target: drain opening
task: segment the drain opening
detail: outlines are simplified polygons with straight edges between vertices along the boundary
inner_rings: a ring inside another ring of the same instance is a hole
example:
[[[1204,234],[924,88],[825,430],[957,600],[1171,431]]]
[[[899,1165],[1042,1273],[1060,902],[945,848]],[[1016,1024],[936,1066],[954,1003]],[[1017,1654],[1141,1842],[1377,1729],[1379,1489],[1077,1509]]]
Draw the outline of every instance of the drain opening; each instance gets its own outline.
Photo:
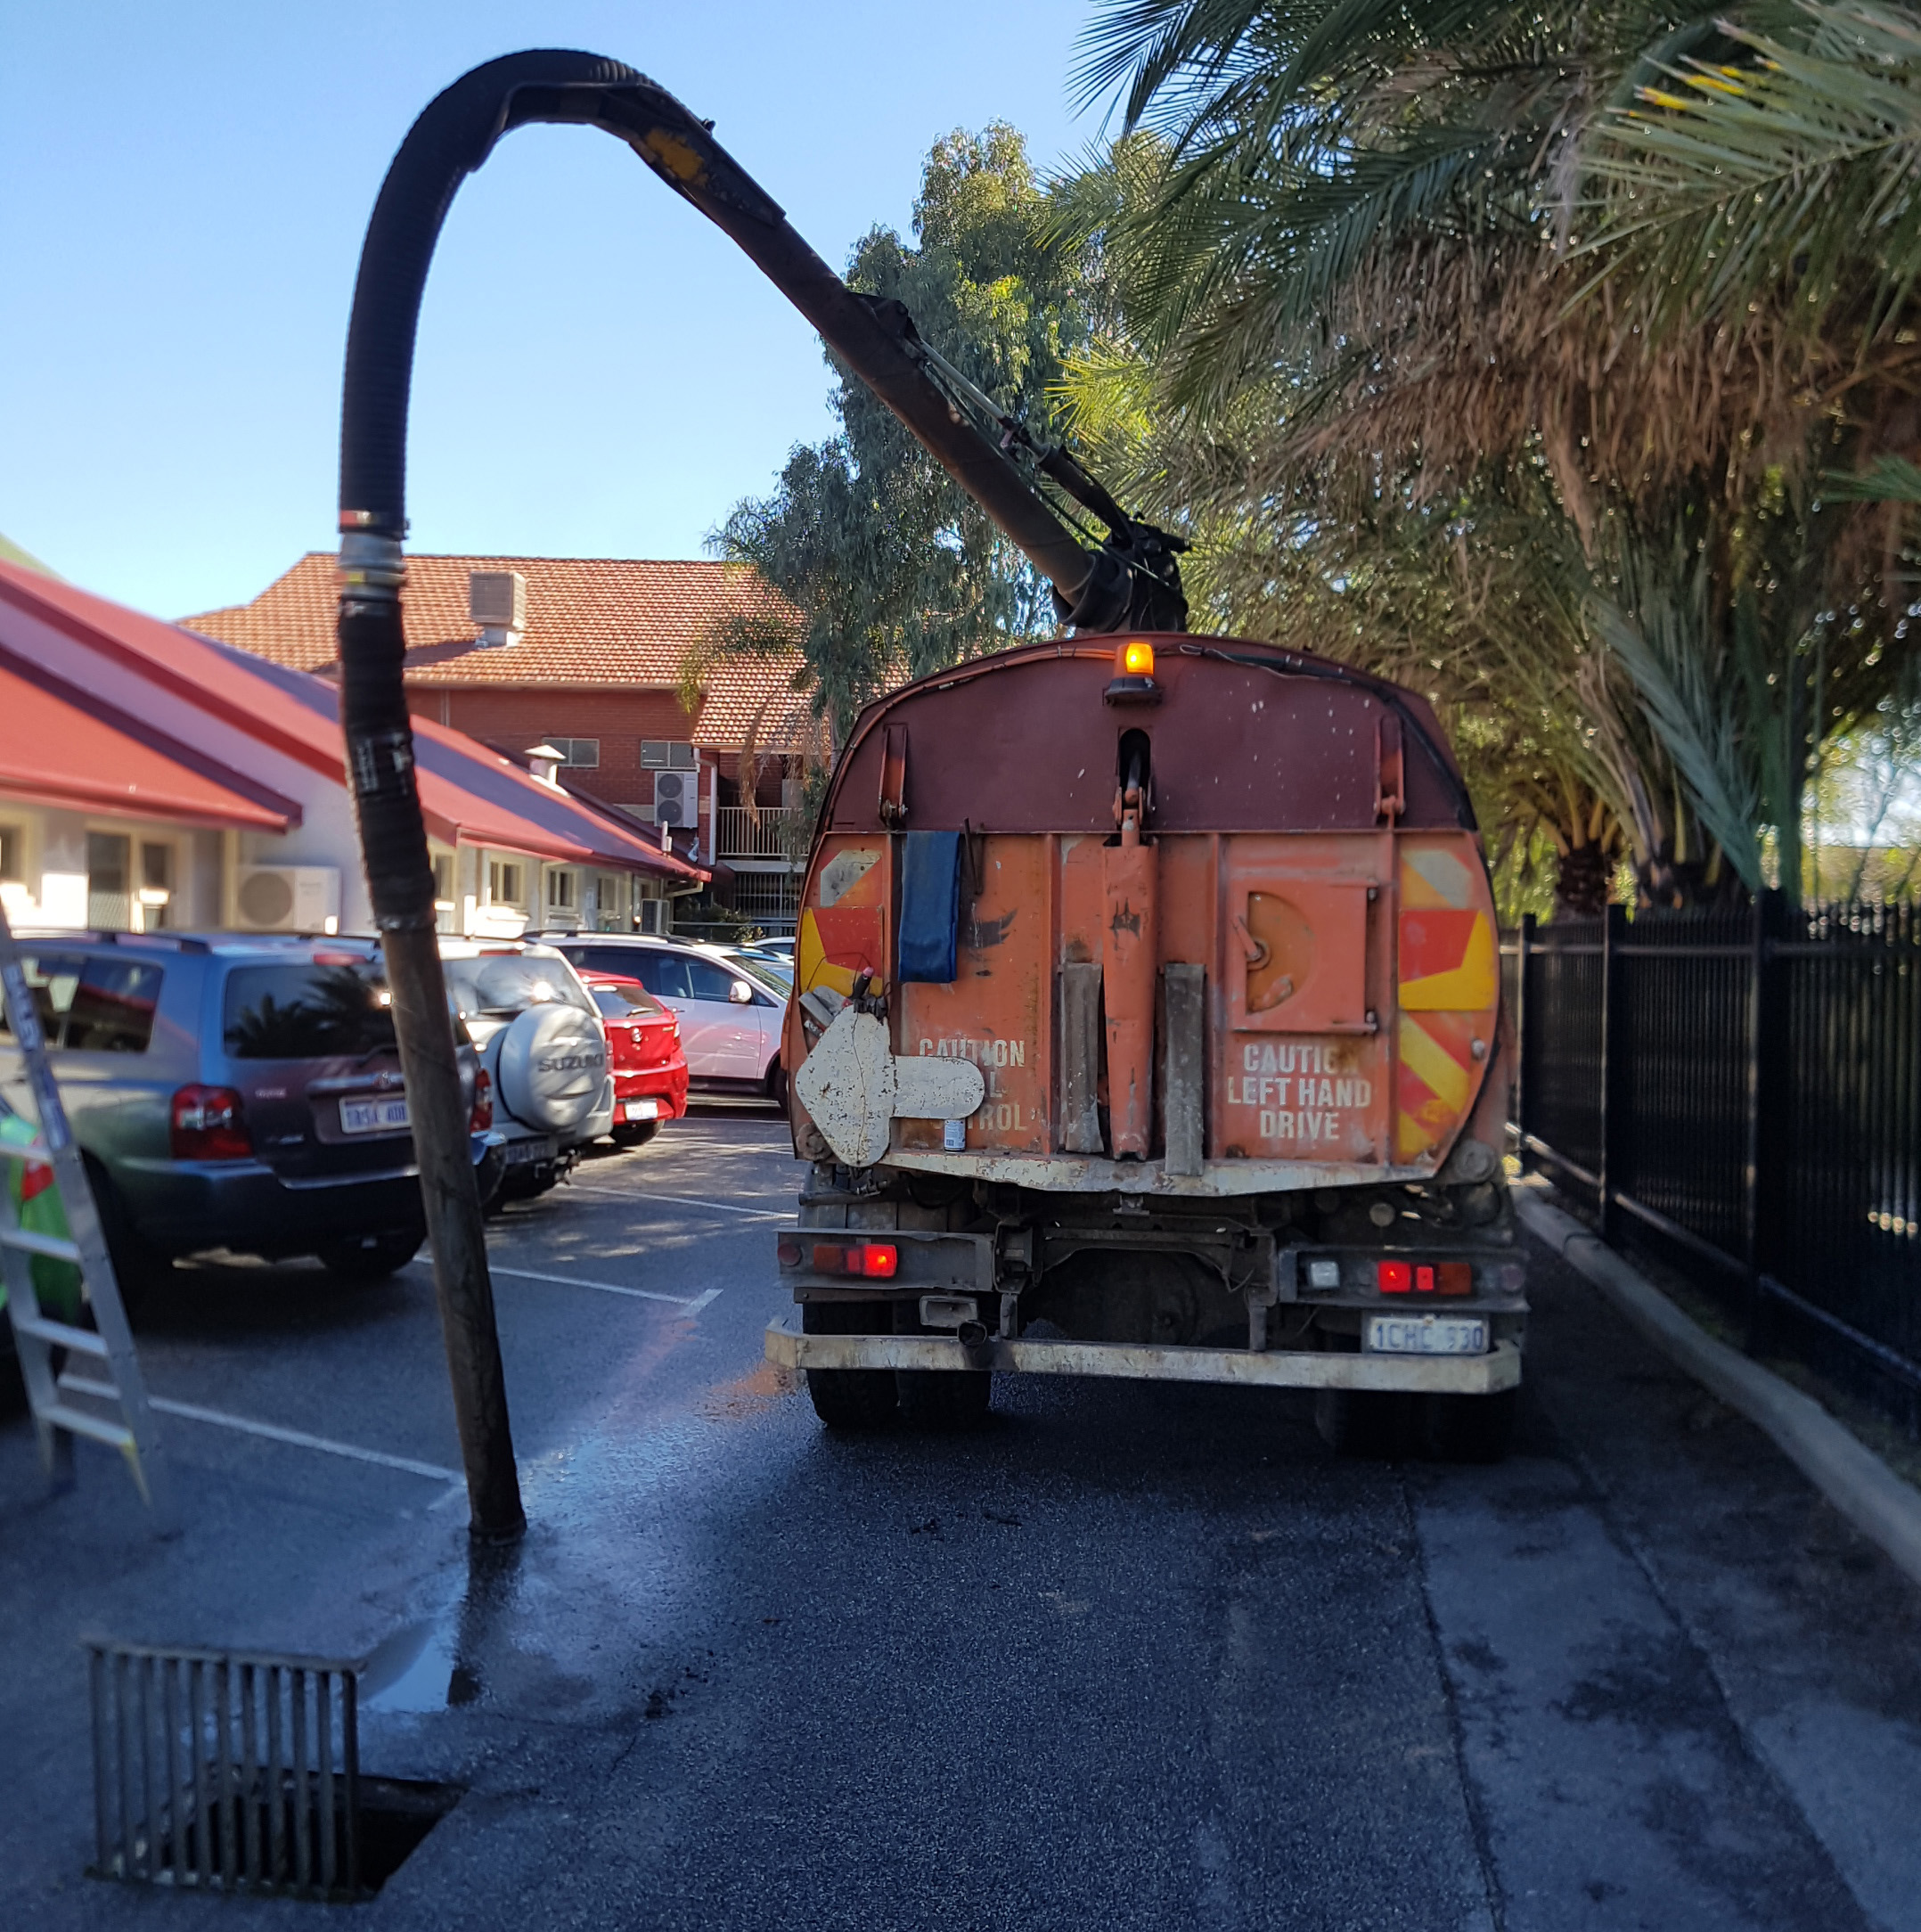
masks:
[[[159,1649],[88,1640],[97,1830],[94,1877],[217,1891],[274,1894],[345,1903],[373,1896],[463,1795],[457,1785],[362,1775],[357,1760],[358,1665],[331,1660]]]

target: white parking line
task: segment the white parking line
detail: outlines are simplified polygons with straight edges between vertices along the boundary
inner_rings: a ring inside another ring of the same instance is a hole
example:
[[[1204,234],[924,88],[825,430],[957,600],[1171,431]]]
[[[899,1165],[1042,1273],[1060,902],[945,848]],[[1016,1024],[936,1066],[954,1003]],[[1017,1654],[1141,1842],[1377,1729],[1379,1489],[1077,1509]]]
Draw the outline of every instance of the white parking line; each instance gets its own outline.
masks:
[[[667,1304],[693,1314],[716,1298],[722,1290],[713,1289],[691,1298],[617,1284],[511,1267],[496,1263],[489,1257],[490,1273],[596,1290]]]
[[[742,1208],[725,1203],[653,1192],[624,1191],[573,1184],[573,1191],[629,1203],[658,1202],[698,1208],[749,1218],[790,1220],[793,1216],[780,1210]]]
[[[463,1483],[462,1473],[440,1466],[316,1437],[307,1433],[164,1397],[149,1396],[149,1406],[159,1412],[227,1429],[265,1439],[393,1469],[449,1484]],[[117,1396],[113,1386],[69,1375],[61,1377],[62,1388],[110,1400]]]

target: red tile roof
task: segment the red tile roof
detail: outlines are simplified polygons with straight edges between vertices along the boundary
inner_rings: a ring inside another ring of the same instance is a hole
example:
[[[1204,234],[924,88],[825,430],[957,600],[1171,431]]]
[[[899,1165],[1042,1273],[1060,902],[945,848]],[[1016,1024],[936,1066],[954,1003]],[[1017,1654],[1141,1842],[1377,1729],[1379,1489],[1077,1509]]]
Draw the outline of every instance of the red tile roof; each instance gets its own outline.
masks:
[[[131,675],[168,691],[337,784],[345,783],[337,688],[328,681],[265,660],[65,585],[0,562],[0,618],[8,605],[53,626]],[[664,853],[646,831],[536,781],[527,773],[458,731],[413,718],[418,789],[429,831],[446,841],[492,845],[552,860],[593,863],[697,881],[704,873]]]
[[[778,625],[796,618],[792,607],[746,566],[709,561],[420,555],[409,553],[404,603],[409,684],[431,686],[642,687],[670,690],[680,684],[683,664],[736,615]],[[293,668],[331,673],[336,663],[337,582],[333,553],[309,553],[251,602],[184,618],[185,627]],[[788,747],[807,733],[808,702],[790,686],[805,660],[794,651],[764,658],[735,656],[711,668],[701,680],[706,696],[694,733],[699,742],[733,750],[756,710],[762,715],[756,739],[764,747]],[[470,572],[518,570],[526,581],[526,630],[511,645],[487,647],[468,613]]]

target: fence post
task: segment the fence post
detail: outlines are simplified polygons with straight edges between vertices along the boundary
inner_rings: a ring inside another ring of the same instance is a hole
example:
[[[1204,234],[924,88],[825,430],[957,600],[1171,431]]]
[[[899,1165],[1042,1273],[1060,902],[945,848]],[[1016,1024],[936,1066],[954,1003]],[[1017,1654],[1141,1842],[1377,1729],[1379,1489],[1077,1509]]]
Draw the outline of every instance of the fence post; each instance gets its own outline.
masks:
[[[1762,1226],[1763,1216],[1762,1179],[1771,1137],[1765,1047],[1770,978],[1770,914],[1775,894],[1762,887],[1753,896],[1747,995],[1745,1126],[1744,1172],[1744,1259],[1748,1293],[1745,1344],[1748,1354],[1759,1353],[1763,1344],[1764,1296],[1762,1282],[1766,1259]]]
[[[1610,903],[1604,911],[1602,946],[1602,1000],[1598,1215],[1601,1239],[1612,1242],[1617,1231],[1614,1196],[1621,1175],[1619,1157],[1626,1126],[1621,1088],[1624,1061],[1623,1017],[1625,984],[1624,962],[1617,954],[1627,908]]]
[[[1524,913],[1519,920],[1516,938],[1516,965],[1515,1005],[1512,1019],[1514,1033],[1513,1094],[1512,1105],[1517,1156],[1524,1173],[1527,1167],[1526,1050],[1526,1015],[1528,997],[1528,978],[1535,923],[1534,914]]]

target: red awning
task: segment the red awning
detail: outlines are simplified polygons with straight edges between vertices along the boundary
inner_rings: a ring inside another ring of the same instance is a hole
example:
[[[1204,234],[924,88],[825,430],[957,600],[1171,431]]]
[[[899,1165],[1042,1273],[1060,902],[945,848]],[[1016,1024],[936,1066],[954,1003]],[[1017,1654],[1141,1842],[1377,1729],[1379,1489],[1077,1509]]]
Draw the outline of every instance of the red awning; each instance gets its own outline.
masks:
[[[272,663],[52,579],[0,562],[0,605],[9,604],[61,631],[91,651],[299,764],[344,785],[338,688],[327,680]],[[551,862],[585,864],[691,882],[705,881],[706,872],[665,854],[638,831],[626,831],[606,815],[547,785],[462,733],[414,717],[413,725],[420,793],[429,831],[445,842],[495,846]],[[283,826],[282,818],[236,822]],[[63,756],[62,763],[79,770],[82,760]]]
[[[205,826],[250,828],[282,832],[301,823],[298,805],[219,768],[196,752],[94,695],[66,684],[5,648],[0,646],[0,790],[58,807]]]

